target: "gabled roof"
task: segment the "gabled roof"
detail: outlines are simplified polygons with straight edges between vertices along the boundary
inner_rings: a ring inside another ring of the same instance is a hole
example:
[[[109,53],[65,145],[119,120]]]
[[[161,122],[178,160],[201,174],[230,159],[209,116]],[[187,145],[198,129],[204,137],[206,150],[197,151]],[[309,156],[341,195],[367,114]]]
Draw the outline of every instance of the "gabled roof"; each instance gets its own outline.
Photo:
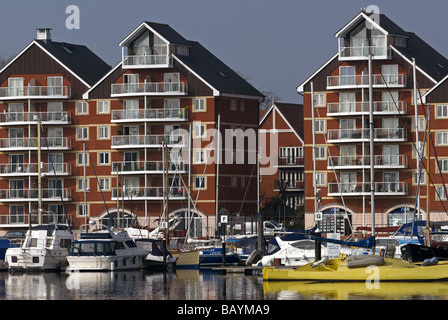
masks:
[[[283,119],[287,124],[294,132],[300,141],[304,143],[302,138],[304,135],[304,128],[303,124],[304,120],[303,115],[303,104],[284,103],[280,102],[275,102],[264,114],[262,118],[261,118],[259,122],[259,127],[264,122],[269,115],[271,113],[275,110],[281,115]]]
[[[112,68],[110,66],[84,45],[79,45],[62,42],[35,40],[38,44],[51,54],[52,56],[87,83],[89,87],[96,83],[100,79]]]
[[[38,40],[34,40],[27,46],[5,66],[0,70],[0,74],[9,67],[16,60],[31,47],[35,45],[40,48],[87,86],[90,87],[94,84],[105,74],[110,70],[110,66],[85,46],[60,42]]]
[[[256,89],[236,72],[224,63],[200,44],[199,42],[189,41],[191,46],[189,56],[175,55],[176,59],[184,65],[207,84],[215,91],[215,95],[229,95],[252,96],[262,98],[263,94]]]

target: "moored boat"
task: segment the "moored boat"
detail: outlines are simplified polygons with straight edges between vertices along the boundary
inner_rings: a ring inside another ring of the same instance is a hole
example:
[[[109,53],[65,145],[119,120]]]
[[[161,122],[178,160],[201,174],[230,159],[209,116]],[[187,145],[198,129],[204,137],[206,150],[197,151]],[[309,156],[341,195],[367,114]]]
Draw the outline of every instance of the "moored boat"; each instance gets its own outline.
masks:
[[[311,263],[295,269],[288,268],[265,267],[263,270],[263,280],[268,281],[280,280],[287,281],[328,281],[332,282],[339,281],[365,281],[375,279],[379,281],[443,281],[448,280],[448,264],[435,265],[422,267],[399,259],[387,258],[372,255],[370,256],[357,256],[343,257],[332,259],[325,258],[318,262]]]
[[[95,225],[81,225],[81,235],[80,239],[73,242],[67,259],[68,263],[67,272],[82,271],[107,271],[130,270],[142,268],[143,261],[147,254],[145,250],[139,247],[135,244],[134,240],[130,238],[127,232],[113,230],[107,226],[100,223]],[[89,227],[97,227],[93,230],[89,232]]]
[[[25,239],[20,247],[8,248],[5,254],[5,259],[8,265],[9,271],[55,271],[63,269],[67,266],[67,258],[71,244],[73,240],[73,235],[67,225],[57,224],[42,224],[31,227],[27,232]]]

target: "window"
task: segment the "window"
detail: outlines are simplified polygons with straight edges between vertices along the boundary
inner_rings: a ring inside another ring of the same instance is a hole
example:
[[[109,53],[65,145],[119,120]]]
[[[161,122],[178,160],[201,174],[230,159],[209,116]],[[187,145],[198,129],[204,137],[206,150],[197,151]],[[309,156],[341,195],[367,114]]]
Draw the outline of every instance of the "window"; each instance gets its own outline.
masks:
[[[109,165],[110,163],[110,153],[108,152],[99,152],[98,158],[99,164],[100,165]]]
[[[315,120],[315,133],[324,133],[325,131],[325,120]]]
[[[437,140],[437,144],[440,145],[448,145],[448,132],[437,132],[436,134]]]
[[[194,150],[193,155],[193,163],[197,164],[201,164],[205,163],[205,154],[204,150]]]
[[[388,84],[399,84],[398,71],[398,65],[396,64],[392,64],[394,65],[382,65],[381,69],[382,71],[382,81],[384,81]]]
[[[326,173],[324,172],[316,172],[316,178],[315,180],[316,186],[325,186],[326,184]]]
[[[447,198],[446,194],[448,190],[447,190],[442,186],[437,186],[437,189],[436,200],[447,200]]]
[[[108,139],[110,138],[109,133],[109,127],[105,126],[102,126],[98,127],[98,139]]]
[[[316,93],[318,94],[314,94],[314,106],[317,107],[321,107],[325,106],[325,94],[323,93]]]
[[[24,205],[10,205],[9,208],[9,221],[11,224],[16,223],[25,223],[25,212]]]
[[[82,153],[78,153],[77,156],[77,161],[79,166],[81,166],[85,164],[86,165],[88,165],[89,161],[89,158],[87,154]]]
[[[88,206],[87,208],[86,204],[78,204],[78,216],[87,216],[88,214]]]
[[[194,188],[197,189],[205,189],[206,187],[206,177],[195,177],[194,182]]]
[[[436,114],[437,118],[448,118],[448,105],[437,105],[436,108]]]
[[[322,160],[326,158],[326,150],[324,146],[319,146],[315,147],[315,159],[318,160]]]
[[[416,185],[420,183],[421,184],[426,184],[426,176],[425,172],[422,171],[420,174],[420,182],[418,178],[419,176],[419,172],[417,171],[413,171],[413,184]]]
[[[84,178],[79,178],[77,183],[78,191],[84,191],[88,190],[89,186],[89,181],[86,177],[85,181]]]
[[[98,109],[98,113],[101,114],[109,113],[109,101],[103,100],[99,101],[98,101],[97,107]]]
[[[193,124],[193,137],[196,138],[200,138],[205,137],[205,134],[206,126],[200,123],[201,122],[197,122]]]
[[[201,111],[205,111],[206,109],[205,103],[205,99],[203,98],[194,98],[193,101],[194,111],[198,112]]]
[[[57,76],[55,77],[49,77],[47,78],[48,92],[47,90],[48,95],[62,95],[63,93],[62,91],[63,79],[61,76]]]
[[[77,139],[80,140],[84,140],[88,139],[88,127],[78,127],[77,130]]]
[[[246,185],[246,181],[245,177],[241,177],[241,187],[243,187],[243,189]]]
[[[232,176],[231,179],[231,186],[232,188],[236,188],[237,186],[237,178],[236,176]]]
[[[342,85],[355,85],[355,73],[356,71],[355,66],[341,66],[339,70],[340,74],[339,79],[340,79],[339,84]]]
[[[98,180],[98,184],[99,184],[98,190],[110,190],[110,178],[101,178],[101,176]]]
[[[426,121],[424,117],[418,117],[417,121],[418,125],[418,131],[421,132],[425,131],[426,127]],[[415,131],[415,121],[416,123],[415,117],[412,118],[413,124],[412,131]]]
[[[230,110],[235,111],[237,110],[237,105],[236,100],[231,100],[230,103]]]
[[[80,115],[83,114],[88,114],[88,103],[84,101],[80,101],[82,102],[77,102],[76,107],[76,113]]]
[[[436,167],[436,171],[439,172],[445,173],[448,172],[448,159],[439,159],[438,162],[438,166]],[[437,166],[437,163],[436,164]]]
[[[8,95],[11,96],[23,96],[24,94],[23,88],[24,78],[9,78],[8,81]]]
[[[244,101],[240,101],[240,109],[243,113],[245,110],[245,102]]]

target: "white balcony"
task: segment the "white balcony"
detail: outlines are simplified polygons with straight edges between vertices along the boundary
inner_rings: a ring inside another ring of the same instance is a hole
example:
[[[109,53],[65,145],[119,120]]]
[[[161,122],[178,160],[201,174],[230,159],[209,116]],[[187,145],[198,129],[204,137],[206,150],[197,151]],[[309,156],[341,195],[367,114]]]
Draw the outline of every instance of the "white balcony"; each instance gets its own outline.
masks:
[[[339,56],[339,61],[360,60],[367,60],[369,54],[372,54],[372,59],[376,60],[383,59],[391,59],[391,49],[386,46],[351,46],[349,47],[340,47]]]
[[[363,115],[369,115],[369,102],[339,102],[337,103],[327,103],[327,116],[340,116]],[[391,101],[373,101],[373,114],[382,116],[387,115],[403,115],[407,114],[407,101],[399,101],[395,102]]]
[[[13,151],[34,150],[38,150],[38,143],[37,138],[33,137],[34,138],[4,138],[0,139],[0,151]],[[47,148],[47,143],[50,150],[71,150],[71,139],[63,137],[47,137],[47,139],[41,137],[41,149]]]
[[[184,82],[151,82],[147,83],[127,83],[111,84],[111,97],[125,97],[150,96],[181,96],[187,94],[186,83]]]
[[[164,146],[162,145],[166,145],[169,147],[182,147],[187,145],[186,137],[182,135],[123,135],[119,136],[112,136],[112,148],[120,149],[123,148],[159,148]]]
[[[123,68],[128,69],[135,69],[156,68],[169,68],[173,66],[172,58],[166,54],[164,55],[127,55],[123,56]]]
[[[352,182],[347,183],[328,183],[328,196],[340,196],[341,194],[344,196],[369,196],[371,193],[371,186],[370,182],[361,183]],[[407,195],[408,191],[408,187],[407,183],[403,182],[374,182],[375,191],[375,196],[400,196]]]
[[[112,170],[111,174],[117,174],[117,173],[126,175],[143,174],[164,174],[164,163],[161,161],[134,161],[130,162],[124,161],[126,162],[112,162]],[[168,162],[168,173],[172,174],[181,173],[179,174],[187,173],[188,165],[184,163],[180,163]]]
[[[6,112],[2,114],[0,112],[0,125],[4,126],[15,125],[20,125],[37,124],[37,120],[41,120],[42,124],[47,125],[55,124],[62,125],[71,123],[71,112],[58,111],[56,112]]]
[[[352,89],[369,88],[369,75],[351,75],[327,76],[327,90],[344,89]],[[402,88],[406,87],[406,82],[407,77],[403,74],[372,74],[372,88]]]
[[[370,129],[331,129],[327,131],[329,143],[340,143],[363,142],[369,142],[370,138]],[[403,142],[407,140],[407,131],[403,128],[379,128],[374,130],[374,142]]]
[[[0,88],[0,100],[10,100],[33,99],[66,99],[70,98],[71,94],[71,87],[65,86],[26,86],[22,87],[4,87]]]
[[[0,202],[17,202],[38,201],[38,189],[0,189]],[[71,193],[72,189],[42,189],[41,192],[41,197],[42,201],[60,201],[61,197],[60,193],[62,193],[62,197],[64,201],[71,201],[72,197]]]
[[[327,169],[340,169],[344,170],[351,169],[357,170],[362,169],[370,169],[370,158],[369,154],[364,156],[334,156],[328,158],[328,162]],[[406,169],[408,166],[408,157],[403,155],[374,155],[374,169]]]
[[[0,172],[3,177],[30,176],[38,176],[38,163],[7,163],[5,164],[0,164]],[[72,169],[71,164],[65,163],[54,163],[54,165],[47,163],[43,163],[41,169],[41,174],[44,174],[48,176],[54,176],[56,171],[56,175],[61,176],[67,176],[72,174]]]
[[[164,187],[131,187],[124,191],[124,194],[122,188],[112,188],[112,200],[164,200],[165,196]],[[186,200],[187,194],[185,188],[176,187],[172,187],[169,192],[168,197],[169,200]]]
[[[153,122],[181,122],[188,121],[188,109],[184,108],[173,108],[165,109],[159,108],[161,109],[151,109],[129,110],[112,110],[111,121],[113,123],[123,123],[144,121]]]

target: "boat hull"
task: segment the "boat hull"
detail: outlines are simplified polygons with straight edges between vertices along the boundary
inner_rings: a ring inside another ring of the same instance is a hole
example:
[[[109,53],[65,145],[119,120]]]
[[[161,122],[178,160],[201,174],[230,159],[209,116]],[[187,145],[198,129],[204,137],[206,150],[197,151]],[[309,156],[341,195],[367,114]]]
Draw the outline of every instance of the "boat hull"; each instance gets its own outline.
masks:
[[[422,262],[427,259],[431,259],[431,258],[435,257],[439,260],[448,260],[448,247],[443,247],[437,248],[431,247],[415,244],[407,244],[401,248],[402,254],[402,259],[411,262]]]
[[[120,256],[114,255],[112,256],[98,256],[94,257],[90,256],[68,256],[67,259],[69,265],[66,270],[67,272],[82,271],[112,271],[131,270],[140,269],[142,266],[144,257],[138,255]]]
[[[448,280],[448,264],[422,267],[399,259],[384,259],[384,265],[353,268],[348,268],[346,262],[339,259],[330,259],[327,265],[323,266],[321,265],[313,268],[311,263],[296,269],[286,268],[265,267],[263,270],[263,279],[266,281],[322,281],[326,282],[347,281],[398,281],[402,282],[411,281],[444,281]]]
[[[63,269],[67,266],[67,260],[68,250],[33,249],[24,250],[23,248],[11,248],[6,251],[5,260],[8,265],[8,269],[11,271],[57,271]]]
[[[199,258],[200,252],[196,250],[191,250],[193,251],[187,251],[171,252],[172,256],[176,259],[175,268],[178,269],[194,269],[199,268]]]

